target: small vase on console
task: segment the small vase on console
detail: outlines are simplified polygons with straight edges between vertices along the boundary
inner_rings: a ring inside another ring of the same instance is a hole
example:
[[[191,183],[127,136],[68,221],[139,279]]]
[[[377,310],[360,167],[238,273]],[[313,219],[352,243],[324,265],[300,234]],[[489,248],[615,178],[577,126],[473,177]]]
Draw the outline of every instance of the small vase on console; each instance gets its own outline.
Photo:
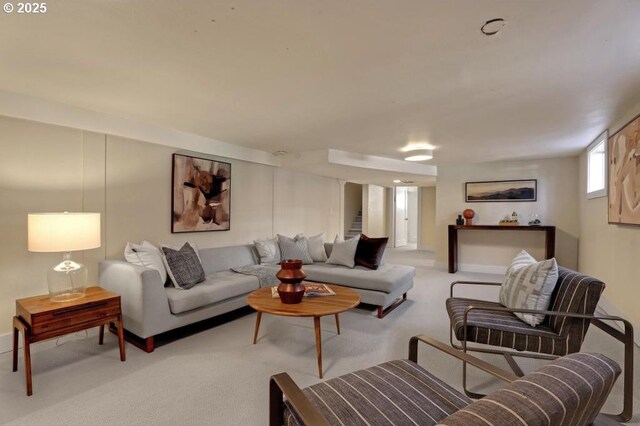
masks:
[[[282,303],[287,304],[294,304],[301,303],[305,290],[302,282],[306,277],[306,275],[302,268],[302,260],[296,259],[286,259],[281,262],[281,268],[276,275],[281,284],[278,285],[277,289]]]

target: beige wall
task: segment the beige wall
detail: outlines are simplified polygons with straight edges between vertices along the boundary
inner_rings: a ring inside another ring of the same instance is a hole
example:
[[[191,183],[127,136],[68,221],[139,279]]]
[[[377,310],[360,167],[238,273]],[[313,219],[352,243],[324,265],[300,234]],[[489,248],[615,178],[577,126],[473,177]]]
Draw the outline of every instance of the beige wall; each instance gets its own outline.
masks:
[[[97,279],[97,262],[104,258],[121,258],[125,242],[146,239],[156,243],[178,244],[190,239],[202,247],[250,243],[253,239],[270,237],[276,233],[293,235],[299,232],[310,234],[326,232],[330,239],[339,231],[340,188],[337,180],[243,161],[223,159],[232,163],[231,231],[176,234],[170,233],[171,189],[171,154],[177,150],[169,147],[100,134],[0,116],[0,201],[0,233],[3,242],[0,246],[0,282],[4,283],[0,300],[0,335],[10,331],[15,299],[47,292],[46,269],[60,258],[59,254],[29,253],[26,246],[26,220],[28,212],[57,211],[92,211],[102,213],[103,225],[102,248],[74,254],[88,265],[92,281]]]
[[[640,323],[640,312],[637,308],[639,294],[638,287],[638,266],[640,262],[640,226],[616,225],[608,224],[607,209],[607,197],[591,199],[586,199],[586,154],[581,154],[580,159],[580,210],[581,214],[580,227],[580,271],[596,277],[606,282],[606,288],[602,296],[614,307],[610,314],[617,314],[621,313],[629,318],[637,327]],[[640,113],[640,104],[639,104],[609,126],[609,135],[614,133],[636,115]],[[585,141],[585,145],[591,141]]]
[[[349,182],[346,182],[344,186],[344,232],[346,233],[350,228],[358,212],[362,211],[363,201],[363,185]]]
[[[377,185],[363,185],[363,233],[371,237],[384,237],[388,236],[387,225],[387,198],[385,188]]]
[[[578,157],[569,157],[541,160],[500,162],[468,165],[439,166],[436,196],[436,254],[438,265],[442,268],[447,260],[447,225],[455,223],[456,216],[469,207],[476,212],[475,224],[495,224],[506,215],[515,210],[519,214],[521,222],[527,223],[532,213],[539,214],[544,224],[557,226],[556,256],[560,264],[573,269],[577,268],[579,225]],[[519,250],[525,249],[538,259],[544,256],[544,238],[542,233],[479,231],[467,232],[461,231],[459,235],[459,264],[462,270],[467,269],[501,273]],[[464,182],[471,181],[525,179],[538,178],[538,202],[516,202],[464,203]]]
[[[419,188],[420,192],[420,210],[421,232],[419,238],[419,248],[426,250],[434,250],[436,238],[436,186],[432,187],[423,187]]]

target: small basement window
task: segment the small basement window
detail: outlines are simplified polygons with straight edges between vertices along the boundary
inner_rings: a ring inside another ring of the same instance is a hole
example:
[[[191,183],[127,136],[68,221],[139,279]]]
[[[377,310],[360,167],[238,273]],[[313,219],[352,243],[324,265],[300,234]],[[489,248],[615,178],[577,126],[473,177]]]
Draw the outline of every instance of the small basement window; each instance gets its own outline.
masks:
[[[606,131],[599,136],[588,146],[587,151],[587,198],[595,198],[602,197],[607,195],[607,146],[608,132]]]

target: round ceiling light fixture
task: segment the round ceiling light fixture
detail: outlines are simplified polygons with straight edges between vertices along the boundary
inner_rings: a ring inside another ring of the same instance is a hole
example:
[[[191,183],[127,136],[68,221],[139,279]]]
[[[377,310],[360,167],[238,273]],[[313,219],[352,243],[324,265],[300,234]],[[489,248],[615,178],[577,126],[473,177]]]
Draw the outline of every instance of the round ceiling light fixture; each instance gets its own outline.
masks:
[[[403,159],[406,161],[411,161],[415,162],[431,160],[433,157],[433,150],[429,149],[416,149],[406,152],[411,155],[409,155]]]
[[[484,24],[481,28],[482,33],[487,36],[492,36],[496,34],[502,30],[507,22],[502,18],[495,18],[487,21]]]

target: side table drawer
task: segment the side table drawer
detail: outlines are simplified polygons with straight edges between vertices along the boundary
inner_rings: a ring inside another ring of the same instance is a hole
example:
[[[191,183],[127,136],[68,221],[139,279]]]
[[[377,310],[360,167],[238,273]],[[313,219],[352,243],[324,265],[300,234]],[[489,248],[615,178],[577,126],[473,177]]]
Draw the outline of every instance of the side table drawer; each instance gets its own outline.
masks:
[[[115,298],[109,300],[89,303],[78,306],[67,307],[31,316],[31,329],[33,334],[43,333],[48,331],[60,329],[108,317],[120,315],[120,298]]]

